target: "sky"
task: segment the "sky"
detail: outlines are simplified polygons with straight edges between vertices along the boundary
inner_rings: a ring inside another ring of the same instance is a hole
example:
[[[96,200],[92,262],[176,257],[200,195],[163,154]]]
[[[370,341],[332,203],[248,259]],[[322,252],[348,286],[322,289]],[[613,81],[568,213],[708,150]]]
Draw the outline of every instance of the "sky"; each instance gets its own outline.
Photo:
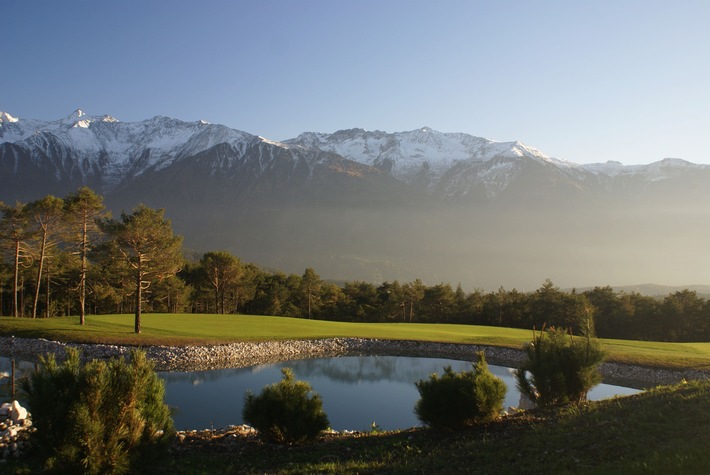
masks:
[[[80,108],[90,115],[110,115],[128,123],[163,115],[188,121],[205,120],[276,140],[286,140],[306,131],[329,133],[350,128],[399,132],[427,126],[442,132],[462,132],[499,141],[521,141],[554,157],[577,163],[618,161],[628,165],[654,162],[669,157],[710,164],[710,152],[705,145],[710,123],[710,1],[658,1],[430,0],[268,0],[236,1],[133,0],[109,1],[1,0],[0,11],[0,110],[20,118],[57,120]]]

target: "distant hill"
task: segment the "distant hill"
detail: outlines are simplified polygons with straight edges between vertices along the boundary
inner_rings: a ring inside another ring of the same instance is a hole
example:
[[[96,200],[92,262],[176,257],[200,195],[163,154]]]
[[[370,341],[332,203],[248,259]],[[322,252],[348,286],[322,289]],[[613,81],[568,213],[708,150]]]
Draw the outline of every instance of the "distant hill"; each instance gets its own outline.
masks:
[[[639,285],[619,286],[611,286],[615,292],[636,293],[647,296],[653,296],[664,297],[674,293],[686,290],[694,291],[701,297],[706,298],[710,298],[710,285],[669,286],[650,284],[643,284]],[[579,292],[582,292],[593,289],[590,287],[588,288],[581,288],[575,289]]]

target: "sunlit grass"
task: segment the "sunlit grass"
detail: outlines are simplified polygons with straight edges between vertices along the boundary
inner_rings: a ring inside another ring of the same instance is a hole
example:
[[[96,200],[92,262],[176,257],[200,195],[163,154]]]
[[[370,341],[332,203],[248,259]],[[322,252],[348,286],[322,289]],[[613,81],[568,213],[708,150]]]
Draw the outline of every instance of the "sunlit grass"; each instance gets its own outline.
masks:
[[[398,324],[337,322],[264,316],[185,314],[143,314],[142,319],[142,331],[139,336],[134,333],[134,317],[130,315],[104,315],[87,317],[85,326],[78,325],[78,317],[64,317],[48,319],[16,319],[8,317],[0,317],[0,334],[22,337],[39,337],[64,341],[104,343],[124,343],[146,345],[166,344],[170,345],[246,341],[351,337],[449,342],[456,343],[487,343],[501,345],[517,346],[530,337],[531,333],[525,330],[481,326],[403,323]]]
[[[603,339],[604,348],[608,355],[608,360],[628,363],[662,367],[674,366],[701,369],[710,369],[710,342],[694,343],[678,343],[656,342],[609,339]]]
[[[134,315],[110,315],[88,316],[84,327],[78,324],[78,317],[65,317],[46,319],[35,319],[0,317],[0,335],[48,339],[73,342],[142,345],[184,345],[225,343],[229,342],[298,339],[314,339],[336,337],[350,337],[476,344],[519,348],[533,336],[530,330],[470,325],[403,323],[351,323],[264,316],[185,314],[144,314],[142,318],[142,334],[134,334]],[[710,343],[673,343],[604,339],[602,343],[611,361],[662,367],[697,368],[710,369]]]

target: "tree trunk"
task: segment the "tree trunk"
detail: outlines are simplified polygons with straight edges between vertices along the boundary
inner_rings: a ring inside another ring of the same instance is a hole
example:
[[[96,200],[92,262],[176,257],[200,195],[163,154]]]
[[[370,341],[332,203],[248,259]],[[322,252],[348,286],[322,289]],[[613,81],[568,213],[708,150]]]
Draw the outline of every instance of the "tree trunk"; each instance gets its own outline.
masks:
[[[88,232],[87,225],[88,217],[85,212],[83,222],[81,247],[80,251],[81,255],[81,265],[79,289],[80,293],[80,325],[85,325],[85,303],[87,262]]]
[[[23,318],[25,317],[24,312],[25,308],[24,301],[25,294],[24,293],[24,276],[21,276],[20,280],[19,297],[19,316]]]
[[[13,294],[13,302],[12,317],[18,317],[19,314],[18,309],[18,288],[19,268],[19,264],[20,244],[19,240],[15,242],[14,268]]]
[[[141,313],[142,291],[142,274],[139,270],[137,273],[136,302],[135,311],[135,325],[134,329],[135,333],[141,333]]]
[[[46,248],[47,236],[47,232],[45,231],[42,236],[42,240],[40,250],[40,255],[39,259],[35,293],[33,304],[32,315],[32,319],[36,318],[40,292],[42,274],[43,270],[43,265],[45,256]]]
[[[45,318],[49,318],[50,316],[50,272],[49,265],[47,265],[46,270],[46,299],[45,306],[46,304],[45,313]]]

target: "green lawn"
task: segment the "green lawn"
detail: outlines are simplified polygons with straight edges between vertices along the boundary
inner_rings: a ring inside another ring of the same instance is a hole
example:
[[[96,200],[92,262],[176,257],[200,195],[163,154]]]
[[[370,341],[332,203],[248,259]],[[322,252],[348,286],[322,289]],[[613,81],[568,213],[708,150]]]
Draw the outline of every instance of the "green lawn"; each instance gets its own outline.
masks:
[[[353,337],[462,343],[471,343],[518,348],[531,339],[532,332],[528,330],[468,325],[400,323],[350,323],[261,316],[185,314],[143,314],[142,333],[137,336],[133,331],[133,315],[112,315],[88,316],[86,326],[79,325],[77,316],[46,319],[34,319],[0,317],[0,335],[50,339],[62,341],[138,345],[171,345],[210,344],[237,341],[277,340],[286,339],[313,339],[333,337]],[[625,362],[650,366],[710,369],[710,343],[669,343],[620,340],[602,340],[610,361]]]

